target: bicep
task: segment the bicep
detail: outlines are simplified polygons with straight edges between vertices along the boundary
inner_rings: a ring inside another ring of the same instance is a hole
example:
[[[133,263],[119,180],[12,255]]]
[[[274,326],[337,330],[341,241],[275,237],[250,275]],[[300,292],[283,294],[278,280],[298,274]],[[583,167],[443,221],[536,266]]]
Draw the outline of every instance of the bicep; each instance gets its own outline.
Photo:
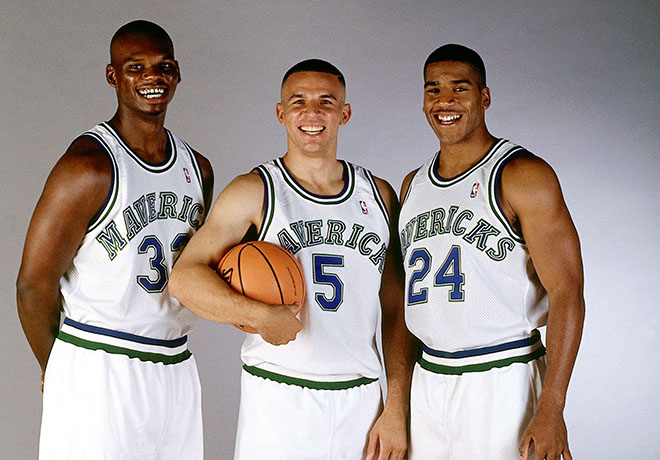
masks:
[[[518,221],[540,281],[549,293],[564,289],[581,289],[583,280],[581,255],[578,235],[564,200],[558,179],[551,167],[539,159],[528,163],[526,169],[524,163],[507,175],[505,169],[503,177],[503,186],[509,185],[505,192]]]
[[[47,180],[40,198],[35,208],[27,233],[20,272],[23,278],[52,284],[56,283],[69,266],[86,232],[90,221],[103,205],[109,192],[111,177],[110,164],[107,157],[96,155],[73,155],[65,154],[56,165]]]
[[[209,266],[216,264],[227,250],[240,242],[250,227],[258,224],[262,212],[264,191],[263,184],[258,176],[254,177],[252,173],[236,178],[220,193],[204,225],[193,236],[176,264],[183,266],[190,263],[202,263]]]

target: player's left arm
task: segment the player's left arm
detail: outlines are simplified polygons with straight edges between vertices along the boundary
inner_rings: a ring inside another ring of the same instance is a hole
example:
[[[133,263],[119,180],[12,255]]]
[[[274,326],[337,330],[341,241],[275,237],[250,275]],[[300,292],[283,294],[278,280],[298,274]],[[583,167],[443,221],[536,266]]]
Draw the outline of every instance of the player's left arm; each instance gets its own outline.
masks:
[[[404,279],[398,231],[399,204],[396,194],[387,181],[375,178],[380,193],[387,207],[390,218],[390,240],[381,282],[380,297],[382,312],[382,340],[387,382],[387,397],[383,411],[375,423],[369,435],[367,454],[367,460],[374,458],[378,451],[378,460],[399,460],[404,458],[407,450],[407,420],[409,408],[409,394],[413,363],[413,339],[405,324],[404,309]]]
[[[525,154],[510,161],[502,170],[501,193],[501,202],[507,215],[514,225],[521,230],[526,242],[536,271],[548,294],[549,304],[546,339],[547,353],[547,367],[541,395],[536,411],[527,428],[520,449],[522,458],[528,460],[530,445],[534,443],[535,459],[571,459],[563,413],[567,389],[581,339],[585,310],[583,294],[583,270],[578,235],[564,200],[558,180],[552,168],[541,159],[531,154]]]

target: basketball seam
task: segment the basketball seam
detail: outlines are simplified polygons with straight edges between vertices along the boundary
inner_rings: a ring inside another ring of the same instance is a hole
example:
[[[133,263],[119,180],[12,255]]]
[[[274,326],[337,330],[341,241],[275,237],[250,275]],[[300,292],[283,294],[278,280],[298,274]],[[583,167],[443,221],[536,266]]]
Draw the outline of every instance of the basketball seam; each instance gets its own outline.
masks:
[[[264,259],[268,265],[271,271],[274,276],[278,289],[280,295],[281,303],[284,304],[284,298],[282,290],[277,273],[274,269],[267,256],[255,245],[251,243],[247,243],[246,247],[250,246],[254,248]]]

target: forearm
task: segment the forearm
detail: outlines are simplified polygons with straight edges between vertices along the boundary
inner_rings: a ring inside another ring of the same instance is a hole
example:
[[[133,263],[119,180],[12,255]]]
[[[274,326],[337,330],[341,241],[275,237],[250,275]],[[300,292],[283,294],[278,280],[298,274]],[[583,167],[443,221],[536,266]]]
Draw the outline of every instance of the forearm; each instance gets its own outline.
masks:
[[[54,295],[50,293],[39,292],[24,285],[19,281],[17,285],[17,304],[19,317],[23,330],[31,348],[43,372],[44,372],[54,341],[59,329],[60,313],[59,291]]]
[[[394,410],[407,417],[409,403],[410,385],[415,355],[415,340],[406,327],[403,311],[383,315],[382,334],[383,351],[387,380],[387,398],[385,406],[385,410]],[[402,311],[404,307],[399,307]]]
[[[169,292],[185,306],[199,316],[211,321],[219,323],[240,324],[254,327],[261,318],[261,311],[265,304],[247,298],[233,291],[212,268],[202,264],[190,264],[183,266],[177,265],[171,275],[168,285]]]
[[[550,294],[549,312],[546,336],[547,364],[540,404],[547,405],[563,410],[567,389],[576,358],[582,334],[585,310],[580,288],[568,293]]]

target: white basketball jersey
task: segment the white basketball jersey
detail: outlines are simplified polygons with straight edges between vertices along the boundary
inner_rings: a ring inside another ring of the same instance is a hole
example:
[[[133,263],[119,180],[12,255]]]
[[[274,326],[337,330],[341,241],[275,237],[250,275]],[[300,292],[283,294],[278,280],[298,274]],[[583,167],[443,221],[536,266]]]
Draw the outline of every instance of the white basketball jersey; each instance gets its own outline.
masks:
[[[167,293],[168,277],[174,262],[192,234],[202,225],[205,215],[201,170],[190,147],[167,130],[168,144],[168,156],[164,163],[155,165],[147,163],[128,147],[115,130],[108,123],[103,123],[80,135],[92,139],[109,155],[113,170],[112,183],[106,204],[92,220],[72,264],[60,281],[64,312],[68,318],[85,324],[152,338],[169,340],[184,336],[194,327],[196,316]]]
[[[248,334],[242,347],[242,360],[247,365],[289,376],[321,381],[336,381],[362,377],[377,378],[381,372],[381,360],[376,347],[375,336],[380,317],[379,293],[386,252],[389,243],[388,216],[386,208],[370,172],[361,167],[343,161],[345,184],[344,188],[337,196],[320,196],[306,191],[291,175],[280,158],[257,167],[265,185],[265,212],[258,239],[279,244],[295,255],[302,265],[306,281],[306,298],[300,316],[303,326],[296,339],[283,346],[274,346],[266,342],[257,334]]]
[[[506,161],[525,149],[505,140],[498,140],[480,161],[467,171],[452,179],[438,177],[437,170],[440,152],[424,164],[413,177],[401,208],[399,228],[406,277],[406,323],[410,331],[431,349],[451,352],[479,348],[530,336],[532,330],[545,324],[547,316],[547,296],[536,274],[523,238],[511,227],[498,202],[497,191],[501,170]]]

